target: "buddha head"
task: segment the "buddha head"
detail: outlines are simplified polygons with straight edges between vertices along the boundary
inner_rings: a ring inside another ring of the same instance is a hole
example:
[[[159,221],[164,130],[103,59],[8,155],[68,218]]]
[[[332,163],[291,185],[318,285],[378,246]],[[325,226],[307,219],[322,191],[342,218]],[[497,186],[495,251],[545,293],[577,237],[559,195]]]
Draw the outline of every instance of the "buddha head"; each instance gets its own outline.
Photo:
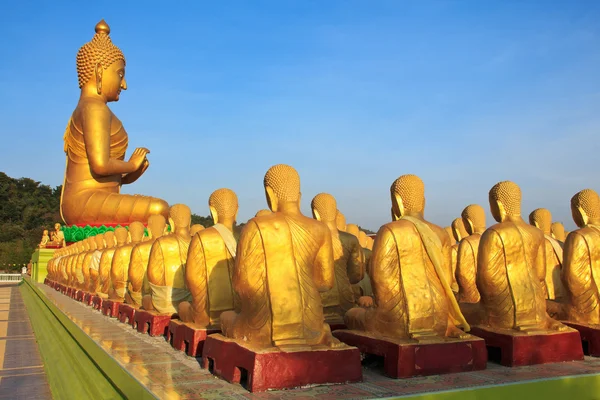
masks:
[[[341,211],[337,210],[336,219],[336,225],[338,230],[342,231],[346,231],[346,219],[344,215]]]
[[[332,195],[325,193],[320,193],[313,198],[311,202],[311,206],[313,217],[317,220],[328,224],[329,225],[336,225],[337,211],[337,204],[335,199]]]
[[[263,210],[259,210],[255,215],[255,217],[265,216],[266,215],[270,215],[272,213],[271,210],[265,209],[261,209]]]
[[[571,208],[573,219],[576,225],[581,228],[589,224],[593,224],[595,225],[600,223],[600,199],[597,193],[591,189],[584,189],[572,197],[571,202]]]
[[[94,237],[94,239],[96,243],[96,248],[99,250],[105,249],[106,245],[103,232]]]
[[[48,236],[49,234],[48,230],[44,229],[46,230],[43,230],[43,236]]]
[[[267,201],[270,210],[274,212],[283,211],[286,205],[293,205],[295,209],[299,207],[301,195],[300,188],[300,180],[298,172],[291,166],[283,164],[279,164],[270,168],[265,175],[264,180],[264,184]]]
[[[423,181],[415,175],[409,174],[407,175],[403,175],[394,181],[390,188],[392,204],[392,212],[394,220],[407,215],[417,216],[422,218],[425,206],[424,185]]]
[[[551,233],[552,216],[549,210],[542,208],[538,208],[530,213],[529,217],[529,221],[531,225],[535,226],[547,235],[550,235]]]
[[[510,218],[520,218],[521,214],[521,191],[519,186],[513,182],[509,181],[502,181],[492,187],[489,193],[489,197],[490,207],[492,215],[497,222],[503,222]]]
[[[373,249],[374,239],[371,237],[367,237],[367,249],[371,250]]]
[[[55,223],[54,226],[55,231],[59,231],[61,228],[61,224],[59,223]]]
[[[468,236],[465,226],[463,222],[462,218],[457,218],[453,220],[451,224],[453,237],[457,242],[460,242],[464,237]]]
[[[122,246],[127,243],[129,242],[129,234],[128,230],[124,227],[119,226],[115,228],[115,234],[116,242],[117,246]]]
[[[215,191],[210,195],[208,203],[211,215],[215,224],[219,223],[224,224],[222,223],[232,224],[236,221],[238,210],[238,199],[236,194],[231,190],[226,188],[222,188]]]
[[[359,238],[359,234],[360,230],[357,224],[347,224],[346,227],[346,232],[351,234],[355,236],[357,238]]]
[[[201,224],[193,224],[190,228],[190,236],[192,236],[192,237],[197,233],[205,229],[205,227]]]
[[[461,214],[462,220],[467,233],[471,235],[475,233],[481,233],[485,231],[486,225],[486,220],[484,208],[479,205],[475,204],[471,204],[464,209]]]
[[[116,244],[115,232],[111,230],[107,230],[104,234],[104,236],[105,248],[109,249],[110,248],[114,248]]]
[[[130,241],[133,243],[137,243],[141,242],[144,236],[145,232],[145,229],[144,224],[138,221],[133,221],[129,226],[129,231]]]
[[[564,225],[560,222],[553,222],[551,226],[551,233],[552,237],[559,241],[564,242],[566,238],[566,235]]]
[[[444,229],[448,236],[451,240],[455,240],[454,239],[452,228],[451,226],[445,226]]]
[[[364,248],[367,248],[368,242],[368,238],[367,234],[364,231],[360,230],[359,233],[358,239],[359,239],[360,246]]]
[[[169,223],[171,227],[172,232],[177,234],[178,232],[189,235],[189,231],[191,222],[191,212],[190,208],[186,205],[182,204],[176,204],[171,206],[169,210]]]
[[[119,48],[113,44],[109,35],[111,30],[103,19],[95,27],[95,34],[91,41],[83,45],[79,50],[77,56],[77,69],[80,88],[88,87],[90,91],[103,97],[106,102],[118,101],[121,90],[127,90],[127,85],[125,79],[125,59],[123,54]]]
[[[154,239],[162,236],[166,231],[166,221],[165,217],[161,214],[152,214],[148,219],[148,232],[150,237]]]

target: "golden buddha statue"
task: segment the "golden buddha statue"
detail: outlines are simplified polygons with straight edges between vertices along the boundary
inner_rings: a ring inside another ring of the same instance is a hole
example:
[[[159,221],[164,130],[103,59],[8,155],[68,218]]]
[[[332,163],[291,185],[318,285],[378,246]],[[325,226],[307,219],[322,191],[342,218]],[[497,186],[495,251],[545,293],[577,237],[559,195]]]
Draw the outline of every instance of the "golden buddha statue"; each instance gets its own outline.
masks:
[[[567,236],[564,248],[564,258],[562,268],[562,279],[566,290],[567,308],[567,319],[573,322],[594,325],[600,325],[600,200],[598,194],[590,189],[584,189],[571,198],[571,206],[573,220],[579,229],[573,231]]]
[[[160,214],[156,215],[151,215],[148,220],[148,231],[150,239],[137,244],[133,248],[131,254],[130,262],[128,270],[128,286],[124,302],[139,308],[142,304],[142,298],[143,294],[150,294],[150,290],[146,275],[151,249],[154,241],[162,236],[166,231],[167,226],[165,217]]]
[[[66,246],[65,237],[64,239],[64,234],[61,229],[61,224],[59,223],[55,223],[54,226],[54,230],[51,234],[50,237],[50,241],[48,244],[62,248]]]
[[[451,240],[453,244],[456,242],[454,236],[453,231],[451,226],[446,226],[448,227],[444,227],[444,229],[448,235],[448,236]]]
[[[452,290],[456,293],[459,291],[458,284],[456,280],[456,274],[458,254],[458,248],[460,243],[468,234],[464,224],[462,218],[458,218],[453,220],[451,224],[453,240],[456,242],[452,246],[451,250],[452,262],[452,281],[450,282]]]
[[[272,214],[251,219],[243,228],[239,241],[232,283],[234,290],[240,296],[241,308],[240,314],[230,311],[221,314],[221,325],[223,334],[255,348],[277,347],[281,349],[323,345],[331,347],[345,347],[331,333],[329,326],[324,322],[323,309],[319,292],[330,290],[334,283],[335,269],[330,231],[325,224],[302,215],[300,208],[300,179],[296,170],[290,166],[279,164],[270,168],[265,175],[264,184],[268,204]]]
[[[338,230],[338,231],[345,232],[347,227],[346,219],[343,213],[339,210],[337,210],[336,219],[336,226]]]
[[[79,252],[73,267],[73,286],[79,289],[82,289],[84,285],[83,266],[85,257],[87,253],[90,249],[89,238],[86,238],[79,242],[78,250]]]
[[[86,286],[89,293],[95,294],[98,282],[98,274],[101,257],[103,252],[106,247],[105,234],[101,233],[93,237],[96,244],[96,250],[92,254],[92,256],[88,268],[84,268],[83,272],[84,276],[84,285]],[[114,242],[114,232],[112,238],[108,238],[110,242]]]
[[[193,237],[194,235],[202,230],[206,229],[205,228],[202,224],[192,224],[190,228],[190,236]]]
[[[358,298],[362,296],[372,296],[373,292],[369,274],[368,273],[368,266],[370,262],[371,258],[372,251],[367,248],[363,246],[360,240],[360,228],[355,224],[346,224],[346,232],[352,235],[358,239],[362,249],[365,267],[365,272],[362,280],[359,282],[353,285],[354,295]]]
[[[110,284],[108,292],[108,299],[123,303],[128,284],[128,273],[132,251],[135,245],[139,244],[142,240],[145,232],[145,227],[140,221],[134,221],[129,226],[127,243],[117,247],[114,253],[110,271]],[[117,238],[120,236],[117,233]]]
[[[355,305],[357,300],[354,295],[352,284],[356,284],[362,280],[365,272],[363,251],[358,239],[354,235],[338,230],[337,225],[337,206],[335,198],[331,195],[326,193],[320,193],[313,198],[311,205],[314,218],[326,224],[331,233],[335,271],[335,277],[332,289],[321,293],[321,297],[325,320],[328,324],[342,324],[345,313]]]
[[[263,210],[259,210],[255,215],[255,217],[257,217],[271,214],[272,213],[271,210],[265,209],[261,209]]]
[[[43,235],[41,240],[38,246],[40,248],[45,248],[48,243],[50,240],[48,230],[43,230]]]
[[[190,208],[183,204],[176,204],[169,209],[169,224],[172,229],[172,233],[156,239],[152,246],[147,269],[147,278],[151,293],[143,296],[142,302],[144,310],[155,310],[162,314],[175,314],[181,301],[191,301],[191,294],[185,285],[184,270],[191,238],[190,234],[191,212]]]
[[[81,94],[78,104],[69,121],[64,136],[64,148],[67,158],[65,176],[61,198],[61,214],[66,224],[92,224],[115,223],[128,224],[134,221],[146,222],[150,214],[160,214],[167,215],[168,205],[165,201],[151,197],[120,194],[121,185],[133,183],[145,172],[149,165],[146,155],[150,152],[145,148],[136,148],[128,161],[124,161],[125,155],[128,145],[128,136],[121,123],[108,107],[107,102],[118,101],[121,90],[127,90],[125,78],[125,59],[120,49],[113,44],[109,36],[110,28],[103,19],[95,27],[96,33],[92,40],[80,48],[77,57],[77,69]]]
[[[218,329],[220,325],[220,317],[222,312],[239,308],[239,299],[233,290],[231,282],[235,261],[237,245],[237,240],[234,236],[233,232],[238,210],[238,200],[236,195],[232,190],[223,188],[213,192],[209,198],[209,209],[214,222],[213,226],[194,235],[190,244],[185,271],[185,285],[189,289],[192,298],[191,302],[184,301],[179,304],[179,316],[182,321],[189,323],[193,323],[200,328]]]
[[[564,226],[561,222],[553,222],[551,226],[551,236],[555,239],[559,241],[560,243],[564,244],[564,243],[566,239],[566,232]]]
[[[98,247],[96,237],[92,236],[85,239],[87,242],[88,250],[84,254],[81,270],[81,278],[80,289],[87,291],[89,288],[89,271],[92,258]]]
[[[68,276],[68,286],[73,287],[77,287],[77,269],[79,261],[82,261],[83,255],[82,257],[82,252],[85,250],[83,241],[79,241],[74,244],[74,252],[69,263],[67,272]]]
[[[120,246],[126,243],[128,233],[126,229],[122,227],[117,227],[114,232],[112,231],[108,231],[104,233],[105,247],[103,251],[99,262],[97,280],[95,294],[102,298],[108,298],[108,292],[110,285],[110,271],[116,246]]]
[[[549,210],[543,208],[539,208],[530,213],[529,218],[530,224],[538,228],[544,233],[545,239],[545,254],[546,272],[545,281],[548,299],[555,299],[565,297],[565,291],[561,279],[561,272],[563,260],[563,250],[562,246],[556,239],[551,236],[551,232],[552,216]]]
[[[451,261],[451,242],[444,229],[425,220],[423,216],[425,204],[424,185],[420,178],[414,175],[404,175],[395,180],[391,187],[394,221],[381,227],[378,233],[369,270],[374,291],[376,307],[367,309],[363,308],[352,308],[346,315],[346,323],[349,329],[368,331],[373,334],[399,339],[431,340],[439,337],[470,338],[459,327],[469,330],[469,326],[463,317],[449,284]]]
[[[541,330],[567,330],[567,327],[552,319],[546,314],[545,266],[545,245],[544,234],[538,229],[525,223],[521,216],[521,191],[518,185],[509,181],[504,181],[493,186],[489,193],[491,213],[498,223],[490,227],[483,233],[479,245],[477,267],[477,287],[480,293],[485,316],[482,325],[497,329],[534,333]]]
[[[478,303],[480,300],[480,295],[477,286],[476,278],[477,274],[477,265],[478,249],[481,236],[486,228],[485,210],[479,205],[473,204],[466,207],[462,212],[463,223],[466,229],[467,236],[458,244],[456,276],[459,290],[458,293],[458,301],[464,303]]]

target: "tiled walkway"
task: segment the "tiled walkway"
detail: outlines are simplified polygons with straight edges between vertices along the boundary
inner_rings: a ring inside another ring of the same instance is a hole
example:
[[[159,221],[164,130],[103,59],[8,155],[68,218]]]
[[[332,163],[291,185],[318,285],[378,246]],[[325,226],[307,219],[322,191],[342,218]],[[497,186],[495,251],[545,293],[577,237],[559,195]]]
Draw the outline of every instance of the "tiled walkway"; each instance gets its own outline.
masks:
[[[15,284],[0,284],[0,399],[52,399],[51,394],[44,370],[43,363],[39,353],[37,345],[19,287]]]
[[[600,373],[600,358],[588,358],[584,361],[541,365],[528,367],[508,368],[489,363],[487,370],[468,373],[451,374],[398,380],[387,378],[378,371],[367,367],[363,369],[364,379],[362,383],[319,387],[251,394],[238,385],[232,385],[218,379],[199,367],[198,361],[172,349],[163,338],[155,338],[138,333],[128,325],[120,323],[44,285],[39,285],[49,298],[73,321],[131,374],[159,398],[199,398],[208,399],[227,398],[240,399],[251,398],[270,399],[285,398],[360,399],[387,397],[518,382],[578,375]]]

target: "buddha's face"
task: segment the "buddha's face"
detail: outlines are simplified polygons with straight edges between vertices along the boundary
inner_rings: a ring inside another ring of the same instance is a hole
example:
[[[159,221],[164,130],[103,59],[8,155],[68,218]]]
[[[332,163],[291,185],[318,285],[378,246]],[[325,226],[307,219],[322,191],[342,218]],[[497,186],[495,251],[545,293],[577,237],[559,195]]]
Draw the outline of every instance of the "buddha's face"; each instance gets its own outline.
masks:
[[[58,223],[57,222],[54,226],[54,227],[56,231],[60,230],[61,225]]]
[[[101,91],[108,102],[117,101],[119,100],[121,90],[126,90],[127,86],[125,78],[125,64],[123,60],[119,60],[112,63],[102,74],[102,82]]]

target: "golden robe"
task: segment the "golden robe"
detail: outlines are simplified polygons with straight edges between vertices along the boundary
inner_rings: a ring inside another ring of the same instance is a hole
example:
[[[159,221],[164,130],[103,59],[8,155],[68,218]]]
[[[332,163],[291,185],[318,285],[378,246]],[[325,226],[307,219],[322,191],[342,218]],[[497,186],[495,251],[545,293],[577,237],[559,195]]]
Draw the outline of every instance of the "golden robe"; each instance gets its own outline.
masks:
[[[458,295],[459,302],[472,303],[478,303],[480,300],[480,295],[477,286],[476,278],[477,272],[477,264],[478,250],[481,237],[481,234],[475,233],[464,238],[460,243],[458,247],[456,274],[457,281],[459,290]]]
[[[96,294],[101,297],[106,298],[111,284],[110,280],[111,278],[110,273],[112,265],[112,262],[116,248],[108,248],[103,250],[100,260],[99,267],[98,271],[97,286]]]
[[[123,299],[127,288],[128,280],[128,273],[132,250],[135,244],[127,244],[117,248],[114,253],[113,259],[111,265],[110,278],[110,286],[114,291],[118,299]]]
[[[128,287],[127,292],[130,296],[133,302],[132,304],[137,307],[141,306],[143,295],[150,294],[150,289],[146,274],[151,250],[154,240],[149,240],[135,245],[132,250],[128,272]]]
[[[565,291],[561,279],[561,272],[563,260],[563,249],[561,244],[555,239],[549,235],[545,235],[546,270],[545,283],[546,283],[548,299],[552,299],[563,298],[565,295]]]

